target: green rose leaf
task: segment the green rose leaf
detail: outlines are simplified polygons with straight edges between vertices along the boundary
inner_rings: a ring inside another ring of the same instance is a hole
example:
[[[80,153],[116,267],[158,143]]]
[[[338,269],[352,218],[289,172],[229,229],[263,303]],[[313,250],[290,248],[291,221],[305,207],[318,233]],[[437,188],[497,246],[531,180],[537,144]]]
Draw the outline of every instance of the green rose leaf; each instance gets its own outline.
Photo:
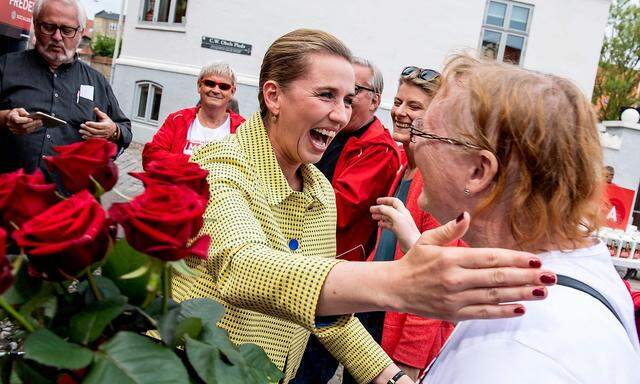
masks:
[[[121,297],[121,293],[120,290],[114,282],[110,279],[102,276],[94,275],[93,278],[96,284],[97,289],[99,290],[105,300],[109,299],[113,299]],[[91,289],[89,289],[88,281],[84,280],[78,286],[78,291],[82,294],[84,298],[85,304],[89,305],[97,301]]]
[[[223,329],[217,327],[216,325],[206,324],[200,336],[200,341],[210,345],[216,347],[225,358],[230,362],[234,364],[242,364],[244,359],[235,346],[230,340],[227,332]]]
[[[83,310],[71,318],[69,335],[73,341],[86,345],[86,344],[95,340],[101,335],[106,326],[122,312],[128,299],[122,295],[118,297],[102,301],[96,301],[88,306]]]
[[[158,322],[158,330],[160,334],[162,341],[168,346],[172,348],[176,346],[178,342],[178,338],[176,336],[176,331],[178,326],[179,320],[180,308],[178,307],[168,311],[166,314],[162,316]]]
[[[183,364],[173,351],[160,344],[155,343],[148,338],[131,332],[119,332],[113,339],[101,345],[96,353],[96,362],[83,382],[85,384],[101,384],[106,383],[129,384],[189,384],[188,374]]]
[[[15,281],[12,285],[3,295],[6,301],[11,305],[18,305],[23,304],[29,300],[33,296],[39,293],[43,284],[43,279],[35,279],[28,275],[28,263],[23,262],[15,277]]]
[[[217,347],[186,337],[186,350],[189,361],[201,379],[209,384],[247,384],[246,377],[243,365],[234,364],[223,359]]]
[[[129,279],[121,279],[121,277],[137,270],[149,264],[150,260],[149,256],[137,251],[130,246],[125,239],[121,239],[116,242],[114,246],[108,254],[105,262],[102,268],[102,275],[113,280],[123,294],[127,296],[132,304],[139,305],[143,303],[147,295],[146,286],[150,276],[150,269],[140,276]]]
[[[181,319],[191,317],[200,318],[204,324],[209,324],[215,326],[222,317],[224,313],[224,307],[219,303],[211,299],[203,298],[197,298],[195,299],[185,300],[180,303],[181,310],[180,315]]]
[[[15,384],[55,384],[54,376],[55,378],[55,371],[29,360],[23,359],[16,359],[14,373],[11,378],[10,383]]]
[[[68,342],[46,329],[39,329],[28,335],[24,343],[24,347],[25,357],[35,361],[44,365],[73,370],[83,368],[90,364],[93,359],[93,352],[76,344]]]
[[[176,328],[175,335],[179,342],[184,342],[186,337],[196,338],[200,335],[202,328],[202,320],[198,318],[187,318],[180,322]]]
[[[168,262],[169,265],[176,271],[181,274],[185,276],[191,277],[195,277],[199,276],[199,273],[195,270],[191,269],[186,263],[185,259],[180,259],[180,260]]]
[[[247,367],[247,371],[254,383],[258,384],[263,383],[277,383],[283,376],[283,374],[260,347],[254,344],[242,344],[239,348],[240,354],[244,357]]]

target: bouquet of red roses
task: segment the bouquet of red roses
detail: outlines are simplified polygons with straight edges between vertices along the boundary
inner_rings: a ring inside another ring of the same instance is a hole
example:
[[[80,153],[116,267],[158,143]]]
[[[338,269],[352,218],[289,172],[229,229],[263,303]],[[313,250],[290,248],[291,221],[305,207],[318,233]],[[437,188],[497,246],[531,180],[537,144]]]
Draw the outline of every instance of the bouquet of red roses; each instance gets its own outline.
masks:
[[[39,171],[27,175],[23,170],[0,175],[0,308],[22,329],[23,352],[0,352],[0,376],[4,382],[41,383],[255,383],[276,382],[283,376],[259,347],[251,344],[233,345],[226,332],[216,326],[224,311],[223,306],[211,299],[201,298],[176,303],[170,300],[170,281],[172,273],[195,274],[184,261],[189,257],[206,259],[210,238],[199,235],[209,194],[205,171],[195,164],[184,161],[168,163],[151,162],[146,173],[132,174],[144,182],[145,192],[126,203],[114,203],[107,213],[100,204],[100,196],[117,184],[117,168],[112,160],[117,152],[114,144],[102,139],[90,139],[83,142],[55,148],[58,156],[44,158],[49,169],[57,173],[69,198],[57,193],[55,185],[47,183]],[[117,239],[119,225],[126,238]]]

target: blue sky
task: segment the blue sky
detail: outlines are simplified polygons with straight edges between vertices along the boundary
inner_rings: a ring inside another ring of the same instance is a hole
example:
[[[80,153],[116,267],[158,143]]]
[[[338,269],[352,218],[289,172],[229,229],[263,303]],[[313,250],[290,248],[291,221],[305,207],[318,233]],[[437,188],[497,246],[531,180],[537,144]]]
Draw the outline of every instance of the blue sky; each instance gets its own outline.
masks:
[[[121,0],[80,0],[86,11],[87,15],[89,19],[93,19],[94,14],[103,10],[111,12],[119,13],[121,6]]]

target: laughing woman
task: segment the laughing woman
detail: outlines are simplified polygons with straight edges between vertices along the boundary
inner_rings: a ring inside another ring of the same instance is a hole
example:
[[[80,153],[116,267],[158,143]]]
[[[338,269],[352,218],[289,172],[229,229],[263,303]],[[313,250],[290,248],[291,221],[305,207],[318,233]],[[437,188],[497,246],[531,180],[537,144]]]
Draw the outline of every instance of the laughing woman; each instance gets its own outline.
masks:
[[[520,316],[524,311],[522,304],[494,304],[533,299],[532,286],[545,290],[540,278],[554,276],[540,270],[538,258],[528,253],[491,249],[444,248],[428,245],[444,237],[444,232],[461,234],[469,221],[447,223],[447,229],[425,234],[402,260],[386,263],[357,263],[335,260],[336,207],[331,185],[312,164],[320,159],[331,139],[349,121],[355,85],[350,52],[338,39],[324,32],[312,30],[295,30],[276,40],[266,52],[260,72],[259,91],[260,112],[255,114],[231,136],[198,149],[191,159],[208,170],[211,199],[204,217],[203,232],[212,236],[208,261],[190,260],[190,265],[201,271],[198,277],[177,276],[173,283],[174,298],[178,301],[196,297],[213,297],[224,304],[226,311],[220,323],[235,343],[254,343],[262,347],[271,359],[285,373],[284,384],[294,377],[310,333],[314,333],[334,356],[345,365],[358,382],[389,383],[411,383],[350,313],[378,310],[393,310],[449,319]]]

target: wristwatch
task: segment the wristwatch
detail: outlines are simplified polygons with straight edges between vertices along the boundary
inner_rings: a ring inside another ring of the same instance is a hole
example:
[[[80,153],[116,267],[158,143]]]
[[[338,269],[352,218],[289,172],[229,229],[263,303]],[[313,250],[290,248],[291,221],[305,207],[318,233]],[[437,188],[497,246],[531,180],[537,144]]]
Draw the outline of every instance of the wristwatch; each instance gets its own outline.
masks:
[[[406,376],[406,373],[403,371],[401,370],[395,374],[387,383],[388,384],[396,384],[399,379],[404,376]]]
[[[120,129],[118,125],[116,123],[116,128],[114,132],[107,138],[111,141],[115,141],[114,142],[118,140],[120,136]]]

